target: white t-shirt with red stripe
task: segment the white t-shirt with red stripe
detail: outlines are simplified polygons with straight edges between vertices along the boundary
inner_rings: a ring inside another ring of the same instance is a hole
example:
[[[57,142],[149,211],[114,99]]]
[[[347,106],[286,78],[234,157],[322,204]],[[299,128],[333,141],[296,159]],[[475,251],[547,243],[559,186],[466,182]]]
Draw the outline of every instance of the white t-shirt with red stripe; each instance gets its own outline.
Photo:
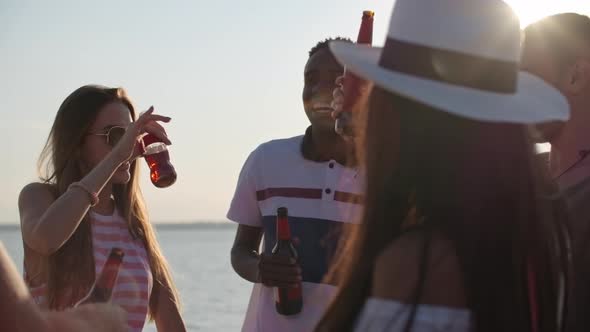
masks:
[[[115,247],[121,248],[125,254],[113,292],[112,303],[119,305],[127,312],[128,325],[131,332],[141,332],[146,321],[153,282],[146,249],[141,241],[133,239],[128,229],[125,219],[115,210],[112,216],[106,216],[95,213],[89,212],[92,232],[93,250],[96,275],[99,275],[106,261],[111,249]],[[46,284],[30,289],[32,296],[38,304],[45,305],[45,298]]]
[[[303,309],[301,313],[295,316],[282,316],[276,312],[273,290],[260,284],[254,285],[242,331],[255,332],[295,331],[299,332],[312,331],[323,314],[336,291],[335,287],[324,282],[323,278],[328,270],[338,244],[340,228],[343,224],[357,221],[361,210],[361,178],[357,170],[345,167],[335,161],[317,162],[305,159],[301,151],[303,135],[288,139],[276,140],[263,144],[250,154],[240,174],[234,197],[227,215],[228,219],[241,224],[263,228],[264,234],[263,251],[269,254],[276,241],[276,212],[279,207],[287,207],[289,212],[289,222],[294,245],[298,253],[302,272]]]

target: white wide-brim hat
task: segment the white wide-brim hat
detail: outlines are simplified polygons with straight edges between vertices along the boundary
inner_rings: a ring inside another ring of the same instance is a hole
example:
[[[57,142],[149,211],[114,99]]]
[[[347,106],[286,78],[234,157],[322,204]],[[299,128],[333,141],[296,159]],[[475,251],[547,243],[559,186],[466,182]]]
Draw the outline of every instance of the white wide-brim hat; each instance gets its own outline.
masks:
[[[530,124],[554,121],[566,121],[569,117],[569,106],[565,97],[557,90],[536,76],[518,70],[520,54],[520,29],[518,20],[508,5],[498,0],[397,0],[392,14],[386,42],[383,48],[340,42],[331,42],[330,47],[336,58],[351,72],[388,91],[455,115],[481,121]]]

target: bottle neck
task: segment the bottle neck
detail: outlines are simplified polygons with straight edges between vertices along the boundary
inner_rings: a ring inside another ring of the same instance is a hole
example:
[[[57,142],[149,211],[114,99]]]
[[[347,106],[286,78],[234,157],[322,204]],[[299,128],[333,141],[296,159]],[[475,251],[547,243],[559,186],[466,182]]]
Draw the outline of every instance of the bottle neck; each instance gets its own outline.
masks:
[[[373,26],[373,17],[363,16],[357,39],[357,43],[360,44],[372,44]]]
[[[288,218],[284,217],[281,217],[277,218],[277,239],[280,240],[289,240],[291,239],[290,226],[289,228]]]

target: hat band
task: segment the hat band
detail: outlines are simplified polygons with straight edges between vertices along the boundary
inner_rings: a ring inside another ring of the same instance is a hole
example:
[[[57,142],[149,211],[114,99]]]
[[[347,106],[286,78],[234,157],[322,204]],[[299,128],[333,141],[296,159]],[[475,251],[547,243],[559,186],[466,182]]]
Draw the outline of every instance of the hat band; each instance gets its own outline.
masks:
[[[518,63],[491,59],[458,52],[434,48],[388,38],[382,51],[379,63],[380,66],[389,70],[440,82],[471,88],[500,93],[515,93],[517,89],[517,83]]]

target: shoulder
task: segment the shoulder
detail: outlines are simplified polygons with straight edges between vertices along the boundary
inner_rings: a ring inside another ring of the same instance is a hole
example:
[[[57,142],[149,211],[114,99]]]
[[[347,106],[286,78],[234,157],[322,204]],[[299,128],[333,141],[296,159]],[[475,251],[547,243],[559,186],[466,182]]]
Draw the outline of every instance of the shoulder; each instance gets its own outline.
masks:
[[[387,246],[376,259],[373,274],[373,296],[380,298],[391,299],[407,303],[411,303],[421,279],[421,274],[425,272],[422,295],[418,303],[459,307],[466,307],[465,291],[461,267],[455,248],[452,242],[438,231],[428,234],[423,230],[413,230],[402,235]],[[420,271],[426,247],[428,247],[427,259],[424,263],[425,271]],[[425,246],[426,241],[430,241],[429,245]]]
[[[30,203],[38,203],[39,200],[44,201],[51,201],[55,200],[55,191],[51,184],[35,182],[34,183],[30,183],[23,187],[19,195],[19,206],[26,205]]]
[[[52,186],[44,183],[30,183],[21,190],[18,200],[18,207],[20,216],[21,230],[24,236],[33,230],[39,219],[50,205],[56,200],[56,195]]]
[[[259,145],[255,152],[257,151],[263,153],[272,153],[291,152],[294,150],[299,153],[301,143],[303,139],[302,135],[294,136],[294,137],[279,139],[272,140]]]
[[[246,162],[245,163],[248,168],[255,168],[263,164],[275,161],[284,160],[287,158],[298,157],[300,156],[300,148],[303,136],[297,136],[289,138],[272,140],[261,144],[251,152]]]

